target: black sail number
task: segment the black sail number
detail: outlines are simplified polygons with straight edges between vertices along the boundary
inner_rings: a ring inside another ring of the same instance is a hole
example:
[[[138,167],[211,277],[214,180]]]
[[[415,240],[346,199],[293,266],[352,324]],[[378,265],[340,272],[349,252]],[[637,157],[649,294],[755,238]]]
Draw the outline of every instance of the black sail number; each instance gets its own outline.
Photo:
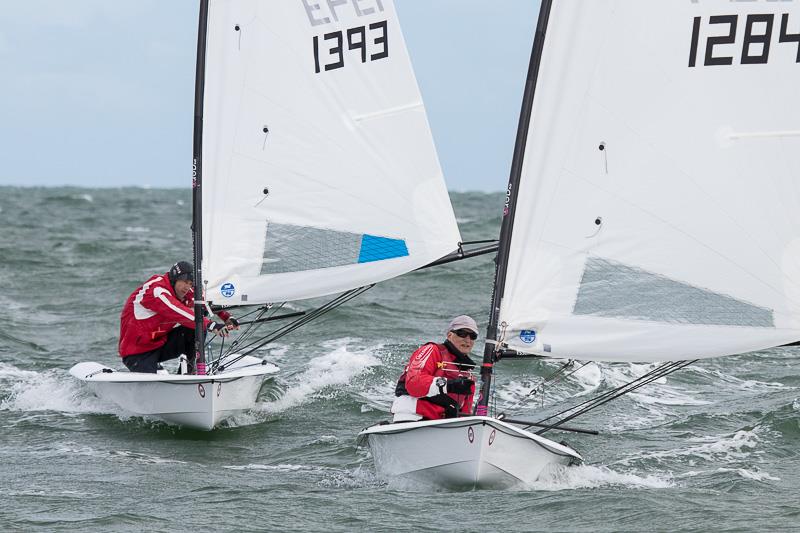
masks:
[[[740,19],[739,15],[724,15],[710,16],[705,22],[702,17],[693,17],[688,67],[696,67],[700,42],[700,34],[703,23],[707,25],[709,32],[714,34],[706,38],[703,60],[703,66],[722,66],[733,65],[735,57],[731,52],[740,48],[739,64],[768,64],[776,18],[775,14],[748,14]],[[789,14],[781,14],[780,19],[780,30],[776,43],[795,43],[797,48],[796,63],[800,63],[800,33],[789,33]],[[737,30],[741,21],[745,25],[741,45],[735,49],[729,45],[737,46]]]
[[[355,60],[361,63],[383,59],[389,57],[387,22],[386,20],[363,26],[354,27],[343,31],[336,31],[313,37],[312,42],[315,69],[315,73],[343,68],[348,61]]]
[[[735,42],[737,23],[738,17],[734,15],[732,16],[711,16],[708,23],[714,25],[729,24],[729,31],[728,35],[711,37],[707,39],[705,59],[705,65],[731,65],[733,62],[733,57],[714,57],[714,47],[719,45],[732,44]]]

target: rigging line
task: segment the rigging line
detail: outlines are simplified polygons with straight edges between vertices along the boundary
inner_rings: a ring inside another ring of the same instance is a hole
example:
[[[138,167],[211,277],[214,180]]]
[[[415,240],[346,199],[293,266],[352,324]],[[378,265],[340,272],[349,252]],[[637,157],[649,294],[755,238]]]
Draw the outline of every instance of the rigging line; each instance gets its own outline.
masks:
[[[224,368],[223,362],[226,357],[233,355],[233,352],[239,344],[247,340],[252,337],[257,329],[253,322],[251,323],[239,337],[237,340],[232,343],[227,352],[223,354],[221,353],[219,358],[214,362],[213,367],[214,371],[221,367]],[[257,316],[258,320],[264,315],[270,311],[271,307],[263,309]],[[241,359],[243,357],[237,357],[227,364],[231,364]],[[283,303],[278,308],[282,307]]]
[[[240,323],[243,321],[242,319],[246,318],[256,313],[259,313],[259,317],[272,308],[271,303],[270,305],[259,307],[249,312],[242,315],[237,319]]]
[[[299,321],[286,331],[281,333],[280,336],[283,336],[309,322],[316,319],[321,316],[358,296],[375,285],[373,283],[372,285],[361,287],[344,294],[340,297],[317,309],[303,321]]]
[[[235,348],[242,342],[249,338],[255,331],[253,323],[252,321],[239,335],[237,339],[231,343],[227,351],[223,353],[222,349],[218,358],[211,363],[212,373],[219,368],[224,357],[230,355]],[[267,313],[272,309],[271,305],[258,308],[253,312],[258,312],[257,319],[260,319],[263,315]],[[249,315],[253,313],[252,312],[247,314]]]
[[[541,423],[574,410],[582,408],[582,407],[599,401],[613,394],[624,387],[634,384],[649,377],[654,373],[659,371],[668,365],[673,365],[675,362],[668,362],[648,372],[632,381],[610,390],[595,397],[557,413],[539,421]]]
[[[690,364],[695,361],[683,361],[657,374],[655,374],[650,378],[626,390],[622,390],[616,394],[595,405],[590,406],[565,418],[536,433],[542,433],[559,426],[564,423],[615,399],[623,395],[631,392],[643,386],[672,373]]]
[[[540,421],[541,423],[571,411],[575,411],[574,413],[555,422],[553,426],[558,425],[581,414],[583,414],[619,396],[651,382],[670,373],[675,370],[683,362],[671,362],[662,365],[631,382],[627,383],[571,408],[565,410],[552,416]]]
[[[427,264],[417,268],[415,271],[423,270],[427,268],[461,260],[489,253],[496,252],[498,248],[498,244],[494,244],[478,248],[471,250],[464,250],[460,247],[455,251]]]
[[[255,324],[250,324],[248,328],[247,334],[244,339],[241,339],[237,346],[239,350],[244,350],[248,348],[254,344],[259,342],[262,337],[259,337],[251,342],[245,342],[249,341],[250,337],[254,336],[257,329]],[[266,318],[273,316],[277,311],[283,307],[284,303],[276,308],[272,315]],[[263,315],[259,315],[258,319],[264,318]],[[286,326],[282,326],[274,331],[277,331]],[[270,335],[274,332],[271,332],[265,335],[266,336]]]
[[[562,376],[555,381],[559,382],[562,381],[571,376],[581,369],[588,365],[589,364],[593,362],[589,361],[582,364],[581,365],[570,372]],[[542,393],[542,402],[544,402],[544,390]],[[544,384],[543,382],[542,387]]]
[[[254,346],[251,350],[243,353],[242,355],[246,355],[258,349],[266,343],[271,342],[292,331],[298,327],[308,322],[308,320],[319,316],[321,308],[323,310],[333,304],[338,304],[341,299],[341,304],[345,301],[341,295],[330,302],[295,321],[279,328],[268,334],[263,336],[247,345],[241,349],[246,350]],[[260,342],[266,339],[266,342]]]
[[[692,360],[688,361],[680,361],[665,363],[652,371],[637,379],[621,386],[606,393],[595,399],[592,404],[591,400],[587,406],[572,414],[561,419],[537,432],[537,434],[541,434],[579,416],[615,399],[625,394],[629,393],[662,377],[664,377],[697,361],[698,360]],[[544,420],[548,420],[559,415],[554,415]],[[567,412],[576,408],[572,408],[562,412]]]
[[[220,353],[216,360],[210,363],[208,368],[210,369],[209,373],[213,373],[219,365],[219,361],[225,356],[223,354],[224,340],[220,348]],[[240,316],[240,319],[251,315],[254,313],[260,313],[262,315],[271,308],[270,304],[262,307],[257,307],[251,311]],[[232,349],[234,349],[238,342],[246,335],[249,328],[247,328],[241,333],[240,333],[237,339],[231,343],[227,353],[230,353]],[[215,336],[210,336],[207,341],[205,347],[208,348]],[[223,309],[221,308],[217,310]]]
[[[288,334],[309,322],[316,319],[321,316],[364,292],[372,286],[365,288],[356,289],[337,298],[300,319],[275,332],[270,337],[261,337],[263,341],[248,351],[242,353],[242,356],[247,355],[272,342]]]
[[[486,240],[466,241],[460,243],[462,246],[465,245],[486,244],[487,243],[497,243],[499,239],[484,239]]]
[[[586,363],[559,379],[558,376],[562,373],[569,367],[575,363],[575,360],[570,359],[560,367],[544,378],[537,386],[532,389],[522,398],[514,404],[506,409],[508,411],[515,409],[521,405],[530,397],[537,393],[540,389],[543,395],[545,386],[552,381],[560,381],[573,374],[588,363]]]
[[[285,302],[276,307],[270,306],[266,308],[260,313],[258,314],[254,320],[250,321],[245,330],[231,346],[228,352],[229,354],[234,349],[246,341],[252,336],[254,335],[257,330],[257,325],[262,319],[274,316],[277,311],[281,309],[285,303]]]
[[[250,354],[264,346],[280,338],[328,312],[365,292],[374,286],[374,284],[350,290],[341,294],[329,302],[307,314],[295,321],[283,327],[278,329],[266,336],[262,337],[246,346],[242,348],[243,352],[237,357],[226,363],[229,365],[233,364],[245,356]]]

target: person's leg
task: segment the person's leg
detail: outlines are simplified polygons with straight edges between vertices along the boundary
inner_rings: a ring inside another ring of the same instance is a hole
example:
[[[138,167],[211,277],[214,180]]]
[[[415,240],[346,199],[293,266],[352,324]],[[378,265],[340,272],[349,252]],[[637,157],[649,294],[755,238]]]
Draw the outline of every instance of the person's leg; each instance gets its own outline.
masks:
[[[158,368],[158,360],[159,354],[157,349],[153,351],[145,352],[140,354],[130,355],[123,358],[123,362],[128,369],[132,372],[149,373],[156,373]]]
[[[159,350],[159,357],[157,361],[158,363],[176,358],[183,354],[187,355],[187,358],[191,358],[193,342],[194,342],[194,333],[191,329],[181,326],[175,328],[168,334],[167,341]]]
[[[166,343],[157,349],[142,353],[143,354],[130,355],[123,358],[123,362],[129,370],[133,372],[156,373],[159,368],[161,362],[173,359],[184,353],[190,354],[191,351],[187,352],[186,348],[193,345],[194,331],[184,327],[176,327],[168,334]]]

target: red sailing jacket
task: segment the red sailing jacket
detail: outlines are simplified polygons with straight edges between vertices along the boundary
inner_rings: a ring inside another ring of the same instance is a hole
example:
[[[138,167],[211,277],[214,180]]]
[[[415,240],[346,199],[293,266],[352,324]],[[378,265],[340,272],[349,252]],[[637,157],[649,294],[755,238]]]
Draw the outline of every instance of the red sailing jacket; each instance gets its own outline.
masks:
[[[415,351],[404,371],[405,387],[410,396],[420,399],[416,403],[416,413],[426,419],[441,419],[445,417],[445,407],[423,400],[424,397],[438,395],[439,391],[434,382],[436,378],[441,377],[452,379],[461,376],[471,377],[468,371],[460,371],[455,363],[457,357],[448,351],[444,344],[429,343],[422,346]],[[468,395],[449,393],[447,394],[458,403],[460,414],[465,415],[471,415],[474,392],[473,386],[473,392]]]
[[[121,357],[142,353],[157,349],[165,344],[167,335],[177,324],[194,330],[193,290],[188,291],[183,302],[178,299],[166,273],[161,275],[155,275],[130,295],[126,301],[120,317],[120,329],[119,352]],[[217,315],[225,321],[231,314],[220,310]],[[209,326],[210,322],[209,318],[204,318],[205,328]]]

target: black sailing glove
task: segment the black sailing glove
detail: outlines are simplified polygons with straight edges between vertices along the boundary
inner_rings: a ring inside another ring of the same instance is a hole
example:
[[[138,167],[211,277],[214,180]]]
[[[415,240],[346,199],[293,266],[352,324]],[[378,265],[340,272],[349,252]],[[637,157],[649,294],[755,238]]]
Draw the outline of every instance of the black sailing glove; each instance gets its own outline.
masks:
[[[457,378],[447,380],[447,391],[452,393],[459,394],[470,394],[472,391],[474,383],[471,379],[462,376]]]

